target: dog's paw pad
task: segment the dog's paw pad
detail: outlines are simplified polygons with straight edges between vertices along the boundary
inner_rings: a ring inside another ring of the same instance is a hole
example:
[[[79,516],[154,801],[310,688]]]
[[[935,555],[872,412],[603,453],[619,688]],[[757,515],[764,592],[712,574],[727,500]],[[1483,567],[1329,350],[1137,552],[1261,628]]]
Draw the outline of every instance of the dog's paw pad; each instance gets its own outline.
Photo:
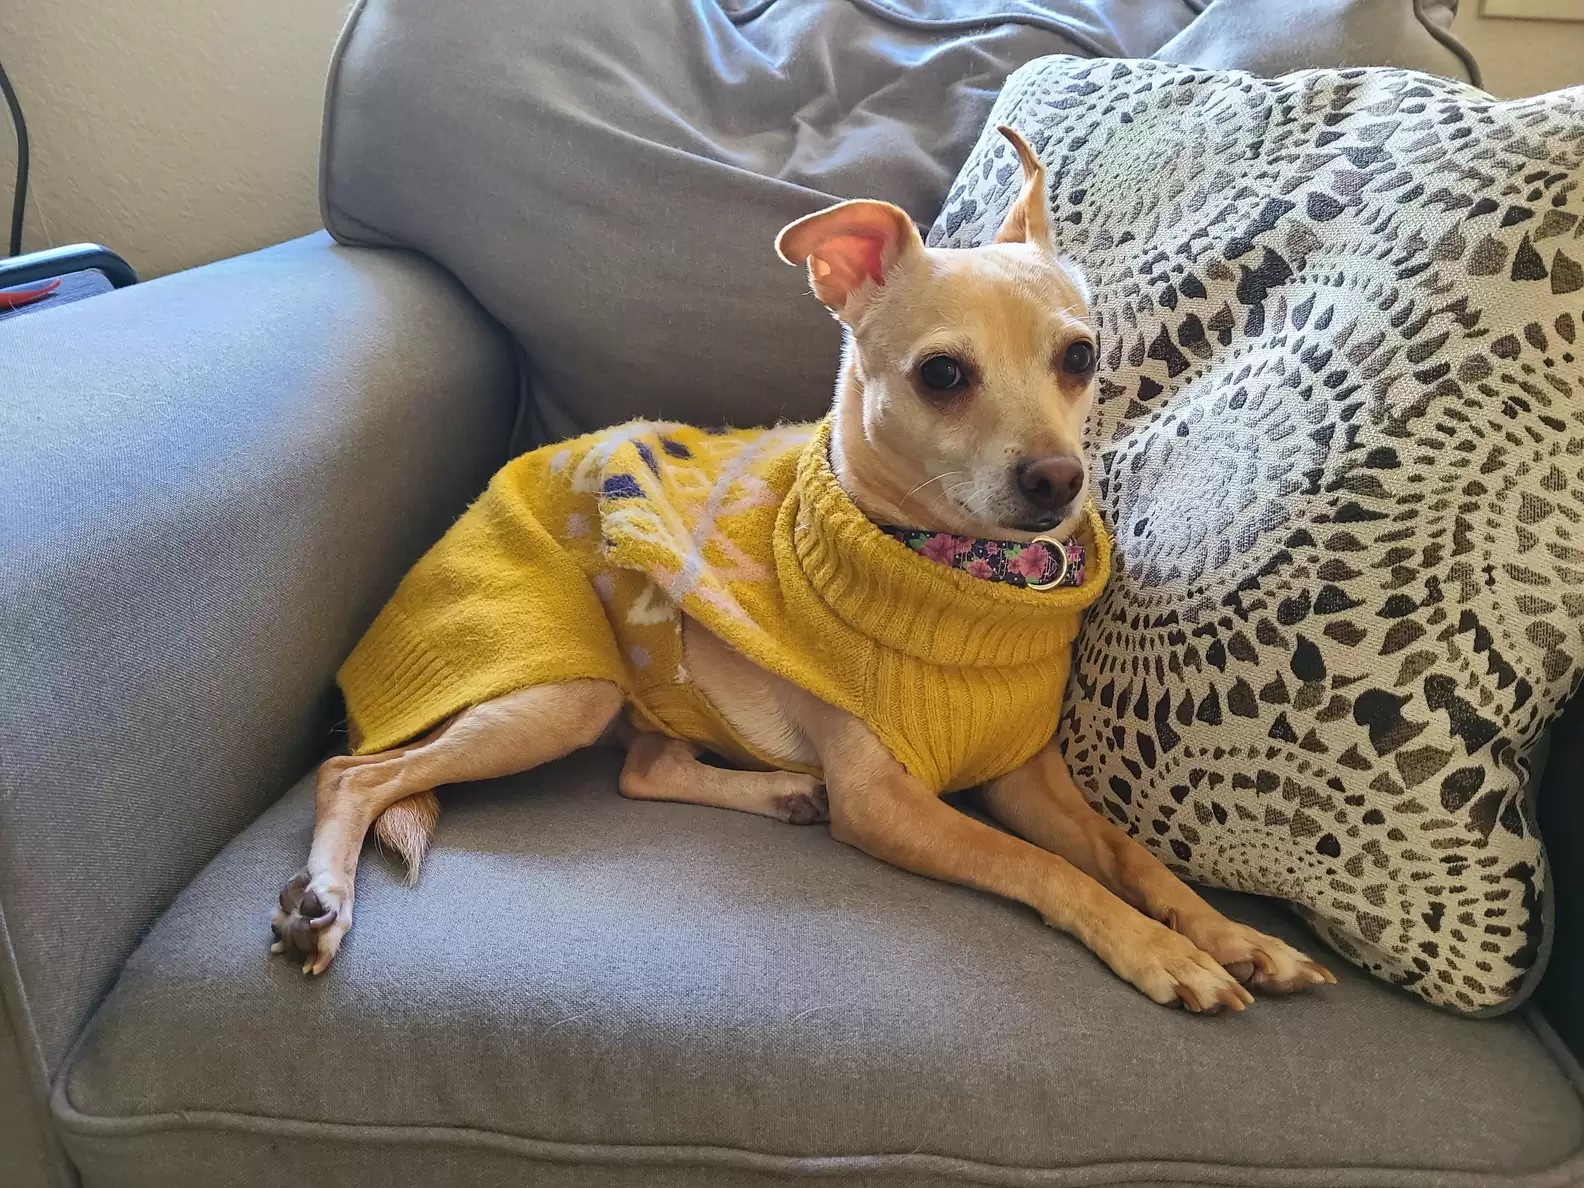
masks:
[[[350,924],[349,897],[325,880],[313,880],[304,869],[295,874],[282,888],[271,924],[273,940],[270,951],[301,963],[304,973],[321,974],[331,962]]]
[[[778,796],[775,801],[776,815],[780,820],[797,825],[804,825],[829,820],[829,805],[824,785],[817,785],[808,791]]]

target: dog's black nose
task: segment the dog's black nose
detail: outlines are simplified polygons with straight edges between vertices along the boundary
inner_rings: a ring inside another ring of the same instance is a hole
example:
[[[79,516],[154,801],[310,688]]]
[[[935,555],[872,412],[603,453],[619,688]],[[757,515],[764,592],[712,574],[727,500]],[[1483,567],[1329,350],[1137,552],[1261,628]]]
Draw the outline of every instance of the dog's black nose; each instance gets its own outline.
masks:
[[[1016,465],[1016,474],[1019,487],[1032,504],[1043,510],[1055,511],[1065,507],[1079,494],[1084,482],[1084,469],[1080,459],[1071,455],[1060,455],[1034,459],[1025,459]]]

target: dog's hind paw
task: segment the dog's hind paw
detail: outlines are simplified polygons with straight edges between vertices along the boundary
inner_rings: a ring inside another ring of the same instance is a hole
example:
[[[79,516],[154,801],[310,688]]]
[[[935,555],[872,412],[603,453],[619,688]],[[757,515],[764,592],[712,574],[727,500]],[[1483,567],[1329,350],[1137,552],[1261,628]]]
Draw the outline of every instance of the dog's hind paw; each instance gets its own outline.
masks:
[[[303,974],[318,975],[328,968],[351,924],[351,897],[348,889],[336,886],[327,876],[311,877],[306,867],[288,880],[281,890],[271,926],[274,939],[270,952],[284,954],[289,960],[300,962]]]
[[[829,805],[825,786],[809,777],[795,777],[808,780],[808,789],[776,796],[774,800],[774,815],[780,820],[791,824],[802,825],[829,820]]]

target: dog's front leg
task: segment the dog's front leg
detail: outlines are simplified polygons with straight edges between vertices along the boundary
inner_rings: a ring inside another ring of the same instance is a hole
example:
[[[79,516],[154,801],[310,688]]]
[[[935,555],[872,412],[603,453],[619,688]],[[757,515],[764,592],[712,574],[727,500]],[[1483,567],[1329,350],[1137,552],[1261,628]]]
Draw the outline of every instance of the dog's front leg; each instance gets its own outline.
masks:
[[[1211,955],[1241,981],[1268,993],[1288,993],[1335,980],[1329,971],[1283,941],[1225,917],[1179,879],[1156,856],[1091,807],[1075,783],[1057,745],[1052,743],[1026,765],[986,787],[983,800],[992,816],[1024,838],[1070,861],[1151,918],[1161,921]]]
[[[912,778],[862,723],[844,716],[817,739],[826,776],[833,837],[914,873],[977,888],[1020,901],[1036,909],[1047,923],[1079,939],[1123,978],[1159,1004],[1183,1004],[1195,1012],[1243,1009],[1253,998],[1220,964],[1185,937],[1133,909],[1091,877],[1058,856],[957,811]]]

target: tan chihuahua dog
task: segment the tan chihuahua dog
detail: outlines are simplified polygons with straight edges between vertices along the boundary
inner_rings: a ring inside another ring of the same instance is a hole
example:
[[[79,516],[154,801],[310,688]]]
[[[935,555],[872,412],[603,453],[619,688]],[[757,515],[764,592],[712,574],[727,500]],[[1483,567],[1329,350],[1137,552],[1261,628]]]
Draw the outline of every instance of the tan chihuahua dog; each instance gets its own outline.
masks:
[[[928,250],[905,212],[878,200],[845,202],[792,223],[776,239],[783,260],[807,267],[814,293],[848,332],[832,420],[830,466],[852,502],[876,524],[915,524],[929,531],[1020,540],[1070,531],[1082,513],[1086,481],[1081,438],[1094,393],[1096,349],[1083,282],[1058,257],[1048,222],[1043,169],[1018,134],[1002,127],[1022,161],[1026,185],[992,246],[969,250]],[[1016,837],[955,810],[908,773],[863,721],[762,669],[688,617],[682,629],[687,669],[709,702],[761,753],[824,776],[729,771],[705,765],[688,743],[649,733],[632,738],[619,787],[626,796],[735,808],[801,822],[828,816],[833,837],[906,870],[1015,898],[1079,940],[1150,999],[1204,1013],[1251,1004],[1249,987],[1279,994],[1334,980],[1326,970],[1280,940],[1223,917],[1146,850],[1090,807],[1054,744],[982,790],[985,808]],[[517,774],[602,740],[621,714],[625,695],[607,680],[576,680],[519,689],[465,710],[415,742],[376,754],[330,758],[318,772],[315,830],[307,866],[284,887],[274,919],[275,945],[315,975],[327,969],[352,923],[355,871],[370,825],[417,869],[438,817],[437,786]]]

